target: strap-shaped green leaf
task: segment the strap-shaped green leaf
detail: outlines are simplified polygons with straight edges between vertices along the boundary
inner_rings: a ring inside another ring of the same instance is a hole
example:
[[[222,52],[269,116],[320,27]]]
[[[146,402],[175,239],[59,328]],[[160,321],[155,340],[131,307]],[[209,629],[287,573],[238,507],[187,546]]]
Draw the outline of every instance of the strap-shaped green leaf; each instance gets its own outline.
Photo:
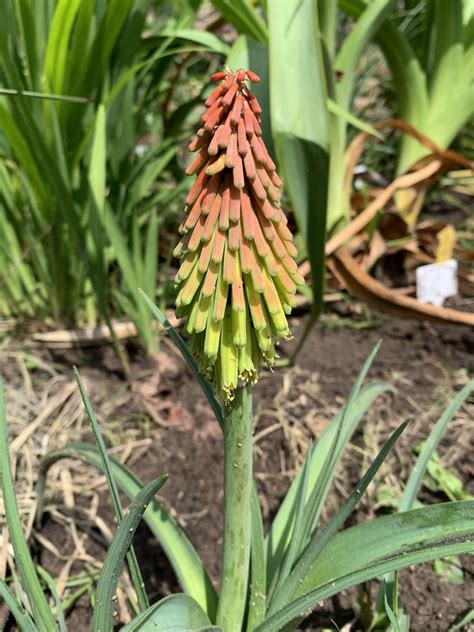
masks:
[[[144,292],[140,288],[140,292],[149,308],[157,319],[163,326],[180,351],[188,365],[197,379],[208,401],[221,428],[223,428],[224,421],[221,407],[218,402],[215,396],[212,388],[210,384],[202,374],[192,356],[186,344],[181,337],[162,312]]]
[[[313,531],[317,526],[324,502],[331,486],[335,471],[347,442],[346,438],[349,424],[349,413],[360,392],[362,384],[383,341],[379,340],[365,362],[356,380],[343,409],[340,422],[337,426],[336,432],[330,448],[327,453],[321,472],[314,487],[309,496],[302,519],[302,523],[300,547],[305,546]]]
[[[74,373],[80,392],[87,416],[95,438],[102,462],[103,467],[107,480],[110,495],[115,513],[117,524],[120,524],[123,518],[123,511],[117,487],[111,470],[109,457],[105,445],[93,408],[84,388],[78,371],[75,368]],[[133,546],[131,545],[126,555],[132,581],[135,590],[137,594],[138,602],[141,609],[147,608],[149,604]]]
[[[115,594],[117,589],[120,571],[136,530],[151,500],[166,481],[168,477],[165,475],[146,484],[140,491],[130,506],[128,513],[124,517],[115,534],[107,554],[97,588],[92,627],[93,632],[112,632],[114,627]]]
[[[299,589],[301,596],[277,612],[257,628],[255,632],[276,632],[291,621],[310,613],[317,603],[349,587],[394,570],[454,554],[474,552],[474,501],[461,501],[441,504],[381,518],[346,530],[337,535],[326,545],[313,571]]]
[[[160,34],[160,36],[167,37],[172,37],[178,39],[182,39],[202,45],[206,47],[210,50],[225,56],[229,53],[229,45],[227,44],[211,32],[199,30],[183,28],[169,28],[163,30]]]
[[[267,28],[264,22],[250,0],[239,0],[239,3],[234,0],[211,0],[213,5],[221,12],[226,21],[236,27],[239,32],[250,36],[262,43],[266,43],[268,39],[268,33]]]
[[[398,508],[399,512],[407,511],[413,508],[420,487],[430,459],[431,458],[449,423],[465,400],[474,388],[474,380],[470,380],[452,400],[431,431],[420,453],[412,470]],[[396,571],[387,576],[379,590],[376,609],[374,617],[381,616],[389,613],[386,606],[387,594],[391,595],[392,601],[398,602],[398,579]]]
[[[201,560],[193,546],[183,531],[158,500],[153,499],[144,515],[145,521],[161,546],[176,574],[181,587],[200,604],[203,609],[208,612],[211,619],[215,616],[217,604],[217,595]],[[98,450],[89,444],[79,444],[71,444],[68,448],[47,454],[41,462],[37,486],[38,506],[38,511],[40,515],[43,502],[46,479],[49,468],[56,462],[64,458],[77,458],[105,473],[103,463]],[[142,487],[142,483],[123,465],[109,456],[109,462],[113,477],[119,489],[131,499],[135,497]]]
[[[398,439],[406,428],[410,420],[408,419],[399,426],[384,445],[368,470],[344,504],[331,518],[322,531],[314,535],[301,555],[291,574],[279,592],[276,593],[269,612],[274,612],[280,607],[289,602],[303,582],[327,544],[334,535],[338,531],[353,512],[357,504],[385,460]]]
[[[444,433],[449,423],[465,400],[474,389],[474,380],[470,380],[458,394],[454,397],[433,428],[424,444],[409,478],[402,497],[399,507],[400,512],[406,511],[412,508],[425,473],[429,461]]]
[[[278,0],[268,0],[269,42],[271,124],[279,163],[298,224],[306,243],[313,282],[313,317],[319,315],[323,304],[322,297],[325,279],[324,249],[326,237],[326,227],[329,163],[330,135],[327,102],[328,93],[323,51],[319,35],[319,16],[317,2],[282,2]]]
[[[386,383],[375,383],[371,384],[361,391],[362,382],[378,349],[378,344],[367,360],[354,386],[349,399],[342,412],[334,417],[313,449],[308,451],[307,457],[310,462],[308,488],[308,495],[313,494],[312,504],[308,508],[308,520],[312,519],[313,525],[328,492],[333,473],[338,464],[344,449],[367,410],[379,395],[394,389]],[[267,535],[267,581],[271,584],[275,570],[279,565],[291,537],[293,517],[296,510],[296,499],[302,480],[302,470],[298,474],[292,483],[288,492]]]
[[[310,459],[306,458],[302,466],[302,472],[301,483],[298,488],[296,502],[296,506],[291,527],[291,538],[275,574],[269,591],[267,597],[268,601],[272,604],[278,599],[278,595],[282,591],[286,592],[287,578],[291,571],[294,563],[299,556],[301,551],[301,536],[304,529],[304,520],[303,518],[306,504],[308,489],[308,483],[310,468]],[[311,444],[308,449],[308,455],[312,450]]]

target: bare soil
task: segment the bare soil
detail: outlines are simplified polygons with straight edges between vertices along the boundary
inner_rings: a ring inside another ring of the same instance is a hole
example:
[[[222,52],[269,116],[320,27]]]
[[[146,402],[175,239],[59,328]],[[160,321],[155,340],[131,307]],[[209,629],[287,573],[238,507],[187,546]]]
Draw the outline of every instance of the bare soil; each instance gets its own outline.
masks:
[[[379,503],[382,484],[399,493],[414,461],[413,446],[425,437],[454,390],[460,389],[474,368],[474,333],[466,328],[440,327],[417,322],[387,321],[372,329],[332,327],[330,318],[313,329],[295,366],[264,374],[255,391],[256,478],[266,523],[268,527],[306,450],[309,441],[317,439],[334,413],[341,407],[363,363],[378,339],[385,340],[370,373],[370,380],[390,381],[398,391],[393,395],[382,396],[364,420],[343,461],[323,519],[330,515],[359,479],[361,473],[396,426],[409,415],[416,417],[350,522],[360,523],[390,510]],[[107,439],[118,445],[132,433],[135,441],[143,440],[143,447],[131,455],[132,469],[144,482],[167,472],[170,480],[162,490],[162,497],[182,525],[202,557],[213,581],[218,583],[222,535],[222,439],[216,422],[190,371],[169,344],[164,340],[154,365],[139,356],[134,359],[131,390],[118,378],[116,362],[108,351],[100,358],[96,352],[55,356],[63,365],[78,364],[96,409],[101,413],[102,427]],[[464,582],[457,586],[436,575],[430,563],[401,572],[400,584],[402,599],[412,619],[412,631],[445,631],[472,606],[474,565],[471,557],[461,557]],[[439,449],[443,464],[454,469],[468,492],[474,494],[474,461],[471,400],[451,424]],[[362,594],[374,596],[375,586],[366,585],[323,603],[301,628],[307,630],[339,629],[362,630],[358,603]],[[152,602],[179,588],[168,563],[145,525],[141,526],[134,542]],[[73,548],[69,530],[47,515],[40,536],[54,543],[65,557],[62,561],[44,547],[38,547],[38,558],[53,576],[58,576]],[[90,628],[90,606],[86,595],[77,602],[68,617],[72,629],[81,632]],[[88,538],[84,546],[91,557],[103,560],[104,548],[100,537]],[[113,530],[113,515],[105,493],[101,493],[100,515]],[[444,493],[423,488],[420,498],[424,503],[446,502]],[[297,336],[304,319],[294,319],[293,328]],[[291,351],[291,341],[282,346],[282,357]],[[88,500],[76,496],[77,502],[87,504]]]

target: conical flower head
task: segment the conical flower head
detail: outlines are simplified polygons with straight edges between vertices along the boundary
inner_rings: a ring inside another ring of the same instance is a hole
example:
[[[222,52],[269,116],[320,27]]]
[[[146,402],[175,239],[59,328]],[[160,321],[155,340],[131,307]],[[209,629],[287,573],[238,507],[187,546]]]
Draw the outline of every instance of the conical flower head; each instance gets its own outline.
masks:
[[[271,367],[276,357],[275,340],[291,336],[286,317],[294,306],[296,287],[304,282],[295,263],[296,248],[280,203],[282,182],[264,144],[260,122],[261,108],[255,96],[246,84],[247,79],[256,84],[260,79],[252,71],[239,70],[215,73],[211,78],[219,84],[205,102],[207,110],[201,118],[202,126],[190,143],[189,150],[198,153],[186,170],[187,174],[197,176],[186,198],[186,216],[179,229],[183,236],[175,251],[182,261],[176,278],[179,289],[176,303],[178,317],[187,317],[186,330],[192,337],[192,349],[203,371],[215,385],[218,393],[226,400],[231,400],[239,382],[257,381],[262,360]]]

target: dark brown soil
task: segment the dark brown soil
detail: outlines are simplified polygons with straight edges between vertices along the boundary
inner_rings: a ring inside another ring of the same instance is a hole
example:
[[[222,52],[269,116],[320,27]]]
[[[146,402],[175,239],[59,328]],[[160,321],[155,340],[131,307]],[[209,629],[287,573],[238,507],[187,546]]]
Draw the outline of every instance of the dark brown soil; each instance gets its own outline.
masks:
[[[415,415],[413,426],[401,440],[378,483],[387,482],[395,485],[405,479],[413,461],[412,445],[426,436],[432,423],[448,400],[451,389],[458,389],[474,367],[474,333],[464,328],[440,327],[412,322],[388,321],[374,329],[333,328],[320,323],[307,340],[296,367],[265,375],[255,390],[256,434],[272,427],[279,414],[288,422],[258,440],[255,461],[256,476],[266,524],[270,523],[309,440],[318,436],[333,413],[341,407],[364,361],[378,339],[383,337],[384,343],[370,373],[370,380],[387,380],[397,387],[396,396],[383,396],[358,433],[338,475],[337,484],[328,501],[327,517],[357,481],[361,471],[387,436],[404,417]],[[133,385],[134,396],[115,414],[125,418],[134,410],[147,410],[158,422],[149,451],[132,468],[144,482],[166,472],[171,477],[163,490],[163,497],[175,513],[202,557],[214,583],[218,581],[222,538],[222,441],[219,430],[196,382],[182,361],[164,343],[155,373],[143,375],[144,365],[139,363],[134,368],[138,376]],[[412,631],[445,631],[472,605],[474,567],[472,558],[463,555],[464,584],[452,585],[436,575],[430,563],[401,572],[400,585],[402,599],[412,618]],[[151,601],[179,589],[167,562],[146,526],[141,526],[136,539],[136,546]],[[456,424],[448,430],[439,451],[447,465],[454,467],[469,492],[474,495],[474,468],[473,435],[466,422]],[[348,622],[353,622],[352,630],[363,629],[357,621],[357,589],[327,602],[306,623],[304,630],[338,629]],[[84,367],[80,371],[94,384],[91,395],[98,408],[120,385],[120,380],[112,372]],[[90,612],[84,597],[70,615],[71,630],[89,630]],[[354,523],[373,518],[377,491],[374,486],[355,514]],[[47,520],[42,533],[66,552],[73,544],[65,541],[59,525]],[[421,497],[425,503],[447,500],[442,494],[423,489]],[[57,560],[44,551],[40,559],[54,576]],[[87,549],[92,555],[103,556],[103,547],[91,541]],[[111,524],[112,514],[104,497],[103,517]],[[284,343],[283,356],[293,343]],[[302,321],[294,321],[297,334]]]

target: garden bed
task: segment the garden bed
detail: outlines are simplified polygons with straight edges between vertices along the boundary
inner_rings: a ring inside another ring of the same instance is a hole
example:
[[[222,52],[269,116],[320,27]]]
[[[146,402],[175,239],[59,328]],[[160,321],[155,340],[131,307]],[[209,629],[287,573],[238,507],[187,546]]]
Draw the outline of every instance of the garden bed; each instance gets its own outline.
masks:
[[[409,414],[415,417],[377,480],[359,506],[353,520],[360,523],[374,516],[374,505],[378,513],[390,511],[383,498],[399,492],[414,460],[413,447],[424,438],[448,401],[450,393],[464,384],[473,367],[474,333],[466,328],[442,327],[406,321],[387,321],[376,327],[360,330],[345,326],[335,326],[335,317],[328,316],[311,333],[295,367],[264,374],[255,392],[256,430],[256,476],[265,520],[268,525],[311,440],[316,440],[333,414],[340,409],[363,362],[379,337],[385,340],[370,373],[370,379],[389,381],[396,389],[396,393],[379,398],[366,417],[349,448],[326,507],[329,516],[354,485],[391,431]],[[219,429],[192,375],[165,338],[155,364],[137,355],[133,361],[131,390],[118,376],[115,358],[107,349],[65,353],[60,357],[42,359],[55,373],[58,384],[50,386],[50,397],[72,378],[70,365],[77,364],[102,422],[101,427],[116,456],[127,462],[144,482],[167,472],[170,476],[161,496],[182,525],[199,552],[214,582],[218,580],[222,527],[222,440]],[[38,558],[53,577],[63,576],[64,585],[77,574],[100,563],[105,551],[106,528],[113,530],[113,515],[102,480],[90,469],[71,461],[65,469],[53,468],[50,478],[50,509],[36,538]],[[401,596],[412,618],[412,630],[444,631],[471,606],[474,566],[471,557],[462,556],[463,584],[453,584],[436,574],[431,563],[402,572]],[[472,439],[472,405],[466,404],[450,425],[439,450],[443,465],[455,469],[467,493],[474,494],[474,463]],[[151,601],[178,589],[172,571],[145,524],[136,536],[136,547]],[[303,628],[309,630],[335,629],[356,619],[355,605],[362,595],[355,590],[322,604]],[[80,439],[93,440],[84,421],[55,428],[53,416],[36,434],[49,449]],[[76,601],[69,614],[71,629],[88,630],[91,611],[86,593]],[[44,368],[38,367],[30,373],[34,381],[29,398],[45,396],[47,381]],[[11,364],[4,368],[6,380],[18,392],[25,387],[24,374]],[[427,503],[447,501],[444,491],[424,487],[420,499]],[[81,521],[78,529],[60,517],[65,513]],[[123,597],[119,615],[127,619],[127,601]],[[77,400],[64,403],[76,412],[81,403]],[[374,595],[375,586],[365,586],[359,590]],[[292,342],[283,344],[282,355],[291,350]],[[293,326],[296,333],[303,323],[295,318]],[[66,569],[70,555],[77,560]],[[32,451],[40,457],[41,448]]]

